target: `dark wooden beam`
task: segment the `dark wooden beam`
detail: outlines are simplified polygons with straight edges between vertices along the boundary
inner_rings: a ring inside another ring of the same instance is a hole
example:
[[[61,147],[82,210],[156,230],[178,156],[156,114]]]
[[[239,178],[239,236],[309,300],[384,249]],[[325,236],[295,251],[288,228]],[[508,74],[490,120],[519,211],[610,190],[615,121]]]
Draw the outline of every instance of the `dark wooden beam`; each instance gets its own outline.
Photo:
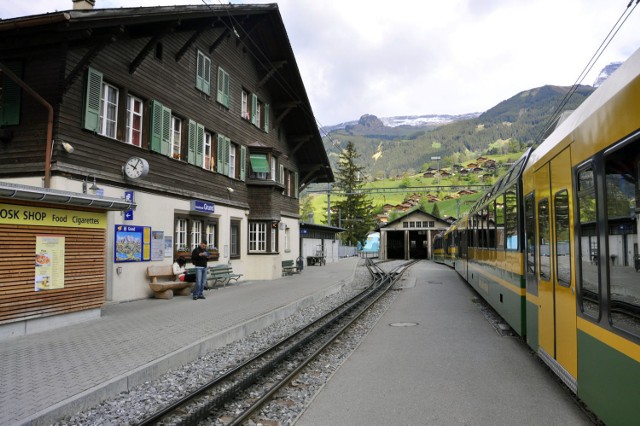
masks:
[[[287,61],[278,61],[278,62],[271,63],[272,67],[262,79],[258,82],[257,86],[257,90],[259,90],[280,68],[287,64]]]
[[[65,93],[73,83],[78,76],[88,67],[91,62],[99,52],[103,50],[107,45],[116,41],[116,36],[112,35],[113,36],[106,37],[87,52],[65,79],[63,89]]]
[[[193,35],[187,41],[179,50],[176,54],[175,57],[175,61],[179,63],[180,60],[193,44],[200,36],[204,30],[202,29],[198,29],[200,30],[195,31]]]
[[[213,53],[218,46],[220,45],[224,38],[229,36],[229,28],[225,28],[219,36],[209,47],[209,54]]]
[[[129,67],[129,73],[133,74],[139,66],[140,66],[147,56],[154,48],[157,43],[169,33],[173,31],[173,27],[171,26],[166,28],[159,33],[153,36],[149,41],[142,49],[135,59],[131,63]]]

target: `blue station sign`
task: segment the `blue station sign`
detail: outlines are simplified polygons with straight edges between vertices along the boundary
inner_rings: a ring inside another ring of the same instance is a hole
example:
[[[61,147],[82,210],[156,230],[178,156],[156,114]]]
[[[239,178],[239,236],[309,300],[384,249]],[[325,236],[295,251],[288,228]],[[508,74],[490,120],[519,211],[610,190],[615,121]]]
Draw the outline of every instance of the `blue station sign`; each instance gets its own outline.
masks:
[[[202,200],[191,200],[191,210],[194,211],[206,213],[214,213],[215,211],[215,204],[211,202],[207,202]]]

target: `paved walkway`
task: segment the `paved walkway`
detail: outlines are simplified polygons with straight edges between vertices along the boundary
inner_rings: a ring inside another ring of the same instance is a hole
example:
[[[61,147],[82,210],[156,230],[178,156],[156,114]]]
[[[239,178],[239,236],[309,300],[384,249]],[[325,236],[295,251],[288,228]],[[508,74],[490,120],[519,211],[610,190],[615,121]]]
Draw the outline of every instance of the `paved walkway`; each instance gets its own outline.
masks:
[[[415,425],[590,425],[590,420],[578,407],[560,383],[518,338],[500,335],[484,317],[474,299],[476,295],[452,269],[425,260],[411,267],[403,276],[403,289],[389,309],[357,349],[336,372],[295,426]]]
[[[305,266],[302,273],[270,281],[240,281],[240,284],[205,292],[207,299],[194,301],[189,297],[177,296],[170,300],[147,299],[133,302],[107,305],[103,309],[101,318],[51,331],[7,339],[0,342],[0,425],[43,425],[95,405],[101,401],[157,377],[170,368],[184,364],[211,350],[248,335],[338,290],[351,281],[359,258],[351,258],[321,266]]]

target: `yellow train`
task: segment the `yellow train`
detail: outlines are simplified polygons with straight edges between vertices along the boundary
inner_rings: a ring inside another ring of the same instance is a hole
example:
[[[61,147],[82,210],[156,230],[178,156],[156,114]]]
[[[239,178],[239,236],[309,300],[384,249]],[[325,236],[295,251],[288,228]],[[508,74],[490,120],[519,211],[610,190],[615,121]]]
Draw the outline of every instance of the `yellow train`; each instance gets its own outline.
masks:
[[[640,217],[640,50],[635,53],[575,111],[559,124],[537,148],[528,152],[474,205],[469,214],[436,239],[433,259],[452,266],[511,326],[580,399],[607,425],[640,425],[640,263],[638,234]]]

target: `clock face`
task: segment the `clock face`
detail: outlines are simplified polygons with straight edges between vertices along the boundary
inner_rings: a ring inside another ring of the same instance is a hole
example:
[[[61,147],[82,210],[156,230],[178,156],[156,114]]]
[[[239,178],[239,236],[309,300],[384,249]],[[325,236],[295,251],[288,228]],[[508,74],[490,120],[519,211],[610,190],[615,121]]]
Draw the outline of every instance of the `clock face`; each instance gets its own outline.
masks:
[[[149,167],[148,163],[145,159],[138,157],[131,157],[127,161],[123,167],[123,171],[126,177],[133,179],[138,179],[145,176],[149,172]]]

